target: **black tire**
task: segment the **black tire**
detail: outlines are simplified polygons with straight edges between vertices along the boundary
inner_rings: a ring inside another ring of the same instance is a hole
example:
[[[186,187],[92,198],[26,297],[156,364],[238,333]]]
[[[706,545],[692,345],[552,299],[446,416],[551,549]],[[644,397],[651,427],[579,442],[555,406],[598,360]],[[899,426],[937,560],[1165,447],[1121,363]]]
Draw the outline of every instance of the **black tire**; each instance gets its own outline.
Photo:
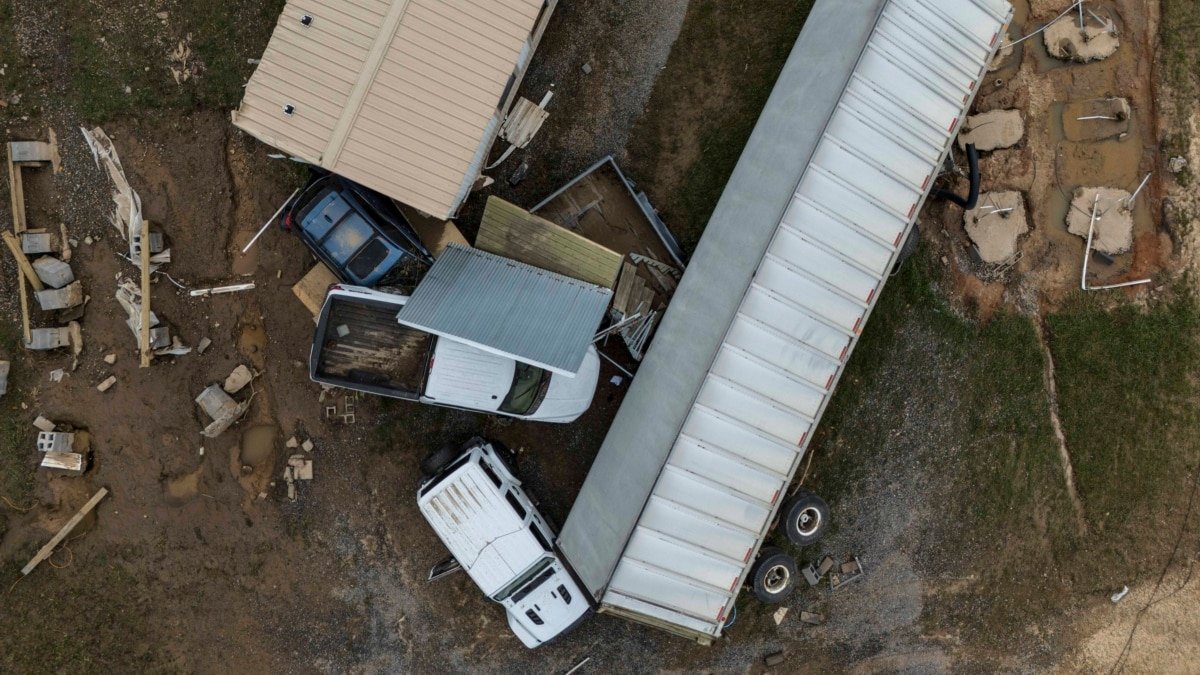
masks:
[[[788,540],[798,546],[805,546],[815,543],[825,535],[830,519],[830,511],[826,502],[818,496],[808,492],[802,491],[783,505],[781,527]]]
[[[798,572],[797,564],[791,556],[777,548],[768,547],[761,550],[752,575],[752,586],[755,594],[762,603],[777,604],[784,601],[794,589]]]
[[[427,478],[431,478],[437,475],[448,465],[461,455],[463,451],[463,446],[456,444],[447,444],[432,452],[422,459],[419,465],[420,470],[423,476]]]

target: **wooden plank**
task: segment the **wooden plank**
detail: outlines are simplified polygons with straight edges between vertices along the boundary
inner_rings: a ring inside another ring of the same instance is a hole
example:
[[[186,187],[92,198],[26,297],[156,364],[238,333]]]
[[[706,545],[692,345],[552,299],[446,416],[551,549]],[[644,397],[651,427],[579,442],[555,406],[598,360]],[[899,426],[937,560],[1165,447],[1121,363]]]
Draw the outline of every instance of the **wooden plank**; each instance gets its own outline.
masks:
[[[319,314],[327,294],[329,286],[338,282],[336,276],[322,263],[318,262],[303,278],[292,287],[293,292],[296,296],[314,316]]]
[[[589,239],[494,196],[489,198],[476,240],[476,248],[607,288],[612,288],[620,272],[623,259],[622,255]]]
[[[18,267],[35,291],[40,291],[45,290],[45,286],[35,272],[22,250],[20,242],[16,236],[11,232],[7,231],[3,231],[0,235],[9,249],[17,263]]]
[[[632,263],[624,262],[620,274],[612,305],[614,309],[624,315],[630,314],[628,305],[631,292],[633,288],[634,279],[638,277],[636,268]]]
[[[140,356],[140,368],[150,367],[152,356],[150,333],[150,237],[149,222],[143,218],[141,226],[140,258],[141,274],[141,317],[139,338]]]
[[[8,147],[7,160],[10,188],[10,197],[15,233],[19,234],[26,229],[26,217],[23,193],[23,184],[20,166],[13,163],[13,150],[11,142]]]
[[[63,541],[82,520],[108,493],[107,488],[101,488],[60,530],[48,543],[41,548],[38,552],[22,570],[22,575],[27,575],[41,562],[49,557],[57,545]]]

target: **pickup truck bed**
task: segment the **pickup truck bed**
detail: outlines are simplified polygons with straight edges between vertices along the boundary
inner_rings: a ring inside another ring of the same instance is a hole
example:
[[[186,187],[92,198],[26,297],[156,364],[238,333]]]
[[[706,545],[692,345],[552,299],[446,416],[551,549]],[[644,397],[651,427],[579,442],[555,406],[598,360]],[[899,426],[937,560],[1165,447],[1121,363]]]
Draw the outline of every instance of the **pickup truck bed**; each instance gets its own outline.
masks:
[[[319,329],[321,339],[314,348],[319,349],[316,373],[323,378],[390,390],[386,394],[395,396],[398,390],[410,392],[413,399],[420,395],[434,338],[429,334],[400,325],[396,318],[399,309],[394,305],[357,299],[353,300],[334,298],[330,312]]]

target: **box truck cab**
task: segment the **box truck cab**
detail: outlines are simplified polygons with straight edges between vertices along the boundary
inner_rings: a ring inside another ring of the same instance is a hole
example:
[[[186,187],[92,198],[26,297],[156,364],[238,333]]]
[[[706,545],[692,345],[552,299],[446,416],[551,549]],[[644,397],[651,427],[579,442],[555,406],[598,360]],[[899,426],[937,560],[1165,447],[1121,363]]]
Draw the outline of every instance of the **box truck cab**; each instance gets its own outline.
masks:
[[[570,377],[399,324],[396,316],[408,301],[408,296],[355,286],[334,285],[328,292],[318,320],[309,362],[310,378],[319,383],[390,397],[531,420],[564,423],[573,421],[590,407],[599,376],[599,357],[593,345],[589,348],[578,374]]]
[[[511,628],[526,647],[535,648],[564,634],[580,623],[590,610],[588,602],[552,546],[555,534],[517,480],[510,454],[502,445],[475,437],[462,446],[451,445],[434,452],[421,463],[424,480],[418,492],[418,507],[455,559],[488,598],[504,607]]]

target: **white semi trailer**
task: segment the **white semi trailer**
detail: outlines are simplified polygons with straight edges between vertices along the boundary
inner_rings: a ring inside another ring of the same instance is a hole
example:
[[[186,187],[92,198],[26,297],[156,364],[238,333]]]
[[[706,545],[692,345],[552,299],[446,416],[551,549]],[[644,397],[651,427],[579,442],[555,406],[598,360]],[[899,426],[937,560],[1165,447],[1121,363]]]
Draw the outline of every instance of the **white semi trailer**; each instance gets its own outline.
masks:
[[[556,543],[598,609],[707,643],[722,635],[743,584],[766,581],[755,563],[827,404],[896,260],[1007,30],[1013,11],[1007,0],[822,0],[814,7],[698,246],[663,321]]]

